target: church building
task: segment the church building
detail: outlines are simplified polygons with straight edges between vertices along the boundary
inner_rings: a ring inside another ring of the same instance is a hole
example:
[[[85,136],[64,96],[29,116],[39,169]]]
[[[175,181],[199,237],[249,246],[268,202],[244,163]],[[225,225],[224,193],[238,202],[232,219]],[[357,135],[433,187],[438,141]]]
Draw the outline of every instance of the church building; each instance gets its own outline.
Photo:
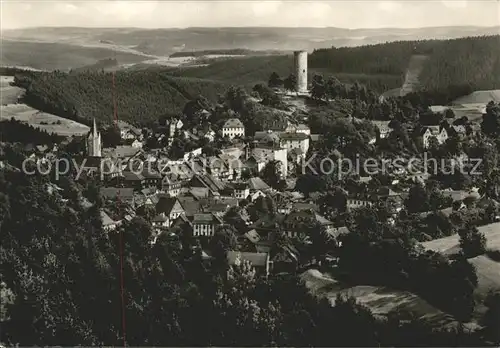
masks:
[[[99,158],[102,157],[101,152],[102,143],[101,142],[101,134],[98,132],[95,120],[94,118],[93,122],[93,126],[88,136],[87,141],[87,153],[88,157],[95,157]]]

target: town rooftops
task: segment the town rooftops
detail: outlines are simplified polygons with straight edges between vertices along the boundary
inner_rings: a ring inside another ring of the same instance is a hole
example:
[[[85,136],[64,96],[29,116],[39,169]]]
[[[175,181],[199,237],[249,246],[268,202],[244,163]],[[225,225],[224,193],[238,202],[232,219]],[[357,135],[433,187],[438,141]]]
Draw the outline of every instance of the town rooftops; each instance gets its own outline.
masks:
[[[178,199],[174,197],[162,196],[159,199],[158,203],[156,205],[156,211],[161,213],[170,214],[174,208],[177,203],[179,211],[183,210],[182,204],[180,203]]]
[[[102,221],[103,226],[107,226],[115,224],[115,220],[114,222],[111,218],[105,211],[101,210],[100,213]]]
[[[123,188],[109,187],[105,187],[100,189],[100,193],[102,197],[109,199],[117,199],[117,198],[125,200],[132,200],[134,197],[134,190],[131,188]]]
[[[307,135],[303,133],[281,133],[280,136],[279,136],[282,141],[302,141],[308,139],[308,135]]]
[[[232,119],[228,119],[224,124],[223,128],[244,128],[244,126],[243,124],[239,119],[235,118],[230,118]]]
[[[107,148],[103,149],[103,157],[120,158],[126,158],[133,157],[138,154],[142,150],[131,146],[123,145],[122,147],[121,145],[114,148]]]
[[[255,243],[259,242],[261,238],[257,231],[254,229],[252,229],[244,234],[244,235],[250,242]]]
[[[193,224],[208,224],[217,223],[221,224],[223,223],[221,219],[217,216],[215,214],[209,213],[198,213],[193,215]]]

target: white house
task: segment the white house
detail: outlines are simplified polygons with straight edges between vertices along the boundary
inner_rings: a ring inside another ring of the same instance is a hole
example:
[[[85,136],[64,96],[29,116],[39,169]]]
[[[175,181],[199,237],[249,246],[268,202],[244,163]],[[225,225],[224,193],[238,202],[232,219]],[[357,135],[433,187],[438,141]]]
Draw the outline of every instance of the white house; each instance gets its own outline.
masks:
[[[421,133],[422,135],[423,146],[426,150],[428,148],[430,144],[431,138],[435,137],[437,141],[438,144],[441,145],[448,139],[448,133],[444,127],[436,126],[426,126],[428,127],[424,127]]]
[[[278,146],[273,146],[259,145],[253,149],[253,157],[257,158],[262,159],[267,163],[271,161],[277,161],[281,162],[281,173],[283,177],[287,177],[288,169],[287,171],[288,165],[287,150],[286,148],[282,148]]]
[[[383,139],[387,137],[392,131],[392,128],[389,127],[390,121],[372,121],[372,122],[375,126],[377,128],[378,134],[377,134],[379,139]]]
[[[181,129],[183,127],[183,123],[182,121],[175,118],[169,122],[169,137],[172,138],[175,134],[176,131]]]
[[[301,133],[295,132],[297,133],[282,133],[280,136],[280,143],[281,147],[285,148],[289,151],[296,149],[301,149],[303,154],[306,155],[309,148],[309,138],[307,134]]]
[[[119,224],[119,222],[115,221],[112,219],[110,217],[107,213],[101,210],[100,214],[101,216],[103,229],[106,231],[111,231],[116,229]]]
[[[164,196],[161,197],[156,205],[156,212],[159,214],[154,218],[152,223],[154,227],[170,227],[175,219],[177,219],[180,215],[185,214],[185,212],[180,202],[177,198]]]
[[[347,208],[350,209],[356,209],[366,207],[371,207],[372,205],[373,204],[369,201],[360,199],[353,198],[349,198],[348,200],[347,198]]]
[[[310,128],[306,125],[304,124],[299,124],[296,129],[297,134],[298,133],[302,133],[308,136],[312,135],[311,134]]]
[[[140,141],[136,139],[136,140],[133,141],[131,145],[132,147],[137,148],[139,149],[143,147],[143,143]]]
[[[242,199],[246,199],[250,194],[250,189],[248,184],[246,183],[235,183],[234,185],[234,189],[233,194],[235,198],[242,200]]]
[[[222,129],[222,133],[223,137],[228,137],[231,139],[235,138],[235,137],[239,136],[241,137],[245,135],[245,129],[243,124],[239,119],[235,118],[231,118],[226,121]]]

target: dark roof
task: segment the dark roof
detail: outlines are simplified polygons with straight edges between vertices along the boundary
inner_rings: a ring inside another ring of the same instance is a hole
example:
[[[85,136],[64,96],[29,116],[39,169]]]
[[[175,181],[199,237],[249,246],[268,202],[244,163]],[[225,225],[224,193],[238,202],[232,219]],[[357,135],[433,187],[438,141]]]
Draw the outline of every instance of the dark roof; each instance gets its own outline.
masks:
[[[302,141],[306,139],[308,139],[308,135],[307,135],[303,133],[281,133],[280,135],[280,139],[286,141],[288,140],[293,141]]]
[[[193,197],[181,196],[176,198],[178,198],[178,199],[185,211],[186,216],[190,217],[197,213],[201,213],[201,206],[200,202],[196,200]]]
[[[253,190],[263,190],[261,191],[269,190],[270,188],[261,178],[257,177],[253,177],[248,180],[247,183],[248,184],[250,189]]]
[[[102,197],[109,199],[115,199],[119,197],[121,199],[128,200],[132,200],[134,197],[134,192],[132,188],[121,188],[109,187],[105,187],[100,189],[100,193]]]
[[[193,224],[197,223],[202,224],[210,224],[212,223],[221,224],[223,223],[221,219],[217,216],[215,214],[209,213],[203,213],[199,214],[194,214],[193,219]]]
[[[160,213],[163,213],[170,214],[176,203],[179,203],[181,207],[182,210],[184,208],[178,199],[174,197],[161,196],[159,199],[158,203],[156,205],[156,211]]]
[[[235,118],[230,118],[232,119],[228,119],[224,124],[223,128],[244,128],[244,126],[243,124],[239,119]]]

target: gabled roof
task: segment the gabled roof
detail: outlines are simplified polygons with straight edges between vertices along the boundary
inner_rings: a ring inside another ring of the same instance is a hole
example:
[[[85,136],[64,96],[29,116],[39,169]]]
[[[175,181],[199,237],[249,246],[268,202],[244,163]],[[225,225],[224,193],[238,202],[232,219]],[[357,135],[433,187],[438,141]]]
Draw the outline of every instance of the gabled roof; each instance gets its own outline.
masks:
[[[103,226],[106,226],[115,224],[116,222],[113,220],[111,218],[105,211],[101,210],[100,213],[102,221]]]
[[[282,141],[302,141],[308,139],[308,135],[307,135],[303,133],[281,133],[279,137],[280,137]]]
[[[248,178],[247,183],[248,185],[251,190],[258,190],[265,191],[270,189],[270,188],[261,178],[257,177],[254,177],[249,179]]]
[[[244,128],[244,126],[243,124],[239,119],[235,118],[230,118],[232,119],[228,119],[224,124],[223,128]]]
[[[122,175],[125,181],[141,181],[145,179],[143,175],[139,173],[137,173],[125,171],[125,172],[122,173]]]
[[[340,236],[340,235],[344,235],[350,233],[350,230],[345,226],[341,227],[337,227],[329,230],[328,232],[331,236],[336,238]]]
[[[311,218],[320,224],[324,226],[328,225],[332,225],[333,223],[317,213],[311,209],[309,210],[303,210],[299,211],[295,210],[288,214],[285,219],[285,223],[287,224],[296,225],[294,224],[301,222],[299,221],[303,221],[304,218]]]
[[[109,187],[105,187],[100,189],[100,193],[102,197],[109,199],[114,199],[119,198],[125,200],[132,200],[134,197],[134,190],[131,188],[123,188]]]
[[[186,216],[191,217],[198,213],[202,211],[200,202],[196,200],[192,197],[182,196],[178,197],[177,197],[183,208],[185,212]]]
[[[184,209],[182,205],[178,199],[174,197],[162,196],[159,199],[158,203],[156,205],[156,210],[159,214],[160,213],[170,214],[173,210],[176,204],[178,203],[178,208],[180,211],[184,211]]]
[[[317,142],[321,140],[322,139],[322,135],[320,134],[311,134],[310,137],[312,142]]]
[[[201,213],[197,214],[194,214],[192,222],[194,224],[222,224],[223,222],[218,216],[212,213]]]

